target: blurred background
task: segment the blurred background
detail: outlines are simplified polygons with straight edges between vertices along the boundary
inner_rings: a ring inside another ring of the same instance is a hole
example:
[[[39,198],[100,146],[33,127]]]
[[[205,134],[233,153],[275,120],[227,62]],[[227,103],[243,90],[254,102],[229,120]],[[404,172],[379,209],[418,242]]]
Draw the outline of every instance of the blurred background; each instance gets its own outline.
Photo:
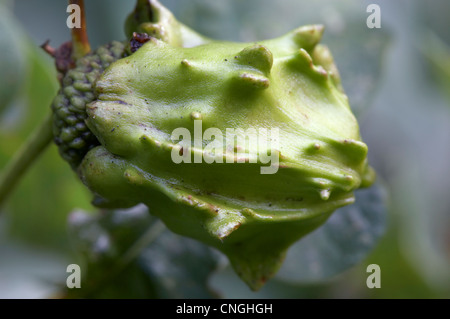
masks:
[[[379,187],[385,189],[376,203],[355,208],[364,217],[355,236],[369,236],[369,242],[357,247],[347,243],[355,238],[330,237],[330,229],[336,231],[337,223],[345,231],[339,218],[292,251],[279,274],[257,293],[251,292],[230,269],[223,257],[194,241],[183,240],[163,229],[140,207],[128,212],[116,212],[110,217],[99,216],[90,204],[91,196],[52,145],[36,162],[1,210],[0,219],[0,298],[42,298],[74,294],[64,292],[67,264],[78,263],[88,265],[91,290],[81,297],[136,297],[333,298],[450,298],[450,19],[450,1],[436,0],[431,3],[417,0],[380,1],[232,0],[161,0],[181,22],[206,35],[218,39],[249,42],[279,36],[301,25],[317,22],[326,26],[323,42],[331,48],[353,110],[359,119],[363,140],[369,145],[369,158],[378,175]],[[48,39],[54,48],[71,38],[66,25],[66,0],[0,0],[0,171],[46,115],[58,87],[53,60],[38,47]],[[124,40],[123,21],[134,6],[134,1],[116,0],[85,0],[89,38],[93,48],[113,40]],[[138,238],[159,235],[152,245],[143,246],[132,262],[126,265],[105,283],[97,280],[104,272],[106,265],[114,264]],[[366,285],[368,264],[379,264],[381,271],[381,289],[369,289]],[[373,3],[381,8],[381,28],[368,29],[366,22],[368,17],[367,6]],[[338,243],[347,240],[338,256],[330,257],[336,250],[334,240]],[[311,264],[327,265],[330,269],[313,273]],[[317,253],[305,258],[305,251]],[[370,195],[361,194],[362,201]],[[342,215],[353,213],[347,209]]]

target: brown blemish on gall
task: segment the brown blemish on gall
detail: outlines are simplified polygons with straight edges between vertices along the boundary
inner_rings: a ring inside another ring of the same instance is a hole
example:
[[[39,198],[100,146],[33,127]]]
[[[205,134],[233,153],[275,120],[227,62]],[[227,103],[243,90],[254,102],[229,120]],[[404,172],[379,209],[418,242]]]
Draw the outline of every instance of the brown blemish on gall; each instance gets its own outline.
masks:
[[[152,38],[146,33],[140,33],[134,32],[131,40],[130,41],[130,49],[132,53],[136,52],[139,48],[143,46],[143,44],[144,44],[150,40]]]

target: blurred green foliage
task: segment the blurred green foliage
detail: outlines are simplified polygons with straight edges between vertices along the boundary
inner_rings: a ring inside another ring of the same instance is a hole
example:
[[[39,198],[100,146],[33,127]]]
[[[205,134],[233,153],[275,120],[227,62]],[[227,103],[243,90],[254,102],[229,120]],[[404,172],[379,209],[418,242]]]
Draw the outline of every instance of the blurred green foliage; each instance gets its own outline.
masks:
[[[82,269],[88,269],[81,289],[67,289],[67,298],[74,298],[80,297],[85,298],[93,297],[98,298],[209,298],[216,295],[208,286],[209,275],[219,267],[221,258],[218,253],[208,247],[188,238],[177,235],[166,229],[163,223],[150,215],[145,205],[139,205],[131,209],[103,212],[94,218],[81,211],[76,211],[70,215],[70,233],[75,248],[82,258]]]
[[[75,207],[89,208],[87,192],[76,180],[75,175],[60,158],[56,148],[52,145],[46,153],[39,159],[21,182],[18,188],[12,195],[6,206],[2,208],[7,217],[8,229],[12,235],[27,241],[55,248],[68,248],[65,226],[67,213]],[[20,93],[6,111],[1,119],[0,160],[0,167],[3,167],[43,119],[48,115],[49,107],[58,87],[55,69],[51,60],[42,50],[34,45],[16,22],[11,18],[10,29],[1,29],[0,33],[11,32],[15,39],[20,40],[21,52],[17,56],[24,59],[27,66],[26,75],[20,89]],[[15,61],[4,62],[14,65]]]
[[[0,72],[3,85],[0,88],[0,114],[2,114],[17,94],[26,76],[27,65],[26,53],[18,35],[16,29],[18,27],[13,18],[10,17],[10,4],[6,3],[0,3],[0,7],[3,11],[0,11],[0,33],[0,46],[2,50],[0,62]]]

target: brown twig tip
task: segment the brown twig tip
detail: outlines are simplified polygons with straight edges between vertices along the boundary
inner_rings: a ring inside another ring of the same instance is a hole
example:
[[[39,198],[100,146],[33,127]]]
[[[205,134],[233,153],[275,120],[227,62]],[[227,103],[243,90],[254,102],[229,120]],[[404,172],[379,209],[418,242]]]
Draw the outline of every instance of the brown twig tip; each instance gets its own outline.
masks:
[[[87,33],[87,30],[85,14],[84,0],[69,0],[69,4],[77,5],[80,9],[80,28],[72,28],[71,30],[72,42],[73,46],[72,57],[73,59],[77,59],[86,55],[91,51]]]
[[[49,45],[50,41],[51,40],[48,40],[44,42],[41,46],[42,49],[51,56],[54,57],[55,55],[55,49]]]
[[[58,71],[64,74],[69,70],[75,67],[75,60],[71,57],[73,57],[73,46],[71,42],[65,42],[56,50],[55,51],[55,63]]]

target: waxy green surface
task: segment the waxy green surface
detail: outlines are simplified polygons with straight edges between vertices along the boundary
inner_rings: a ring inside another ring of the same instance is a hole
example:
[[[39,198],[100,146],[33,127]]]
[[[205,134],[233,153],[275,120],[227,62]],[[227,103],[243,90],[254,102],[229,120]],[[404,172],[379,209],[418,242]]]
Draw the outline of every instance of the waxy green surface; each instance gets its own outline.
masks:
[[[145,16],[127,25],[140,30],[155,30],[152,38],[133,54],[113,63],[96,83],[96,100],[87,105],[87,125],[102,144],[87,153],[78,170],[83,181],[97,196],[96,205],[111,207],[129,207],[142,202],[174,232],[197,239],[224,252],[241,278],[253,289],[258,289],[277,271],[289,246],[325,222],[336,208],[350,204],[354,201],[353,190],[372,183],[374,176],[367,163],[367,147],[361,140],[358,125],[340,85],[339,76],[328,48],[318,44],[323,31],[320,25],[304,26],[280,38],[252,43],[236,43],[208,40],[192,32],[177,22],[170,13],[156,2],[151,1],[155,13],[152,22],[141,23]],[[270,135],[260,135],[263,146],[253,143],[224,148],[223,163],[205,163],[205,146],[210,142],[204,140],[201,146],[192,143],[187,150],[192,158],[203,157],[203,163],[174,163],[171,156],[173,148],[179,153],[178,141],[170,138],[176,128],[187,128],[193,138],[196,119],[202,121],[202,130],[217,128],[225,134],[227,128],[279,130],[276,152],[279,156],[276,174],[261,174],[261,168],[270,165],[261,163],[226,163],[226,158],[246,157],[255,158],[270,151]]]

